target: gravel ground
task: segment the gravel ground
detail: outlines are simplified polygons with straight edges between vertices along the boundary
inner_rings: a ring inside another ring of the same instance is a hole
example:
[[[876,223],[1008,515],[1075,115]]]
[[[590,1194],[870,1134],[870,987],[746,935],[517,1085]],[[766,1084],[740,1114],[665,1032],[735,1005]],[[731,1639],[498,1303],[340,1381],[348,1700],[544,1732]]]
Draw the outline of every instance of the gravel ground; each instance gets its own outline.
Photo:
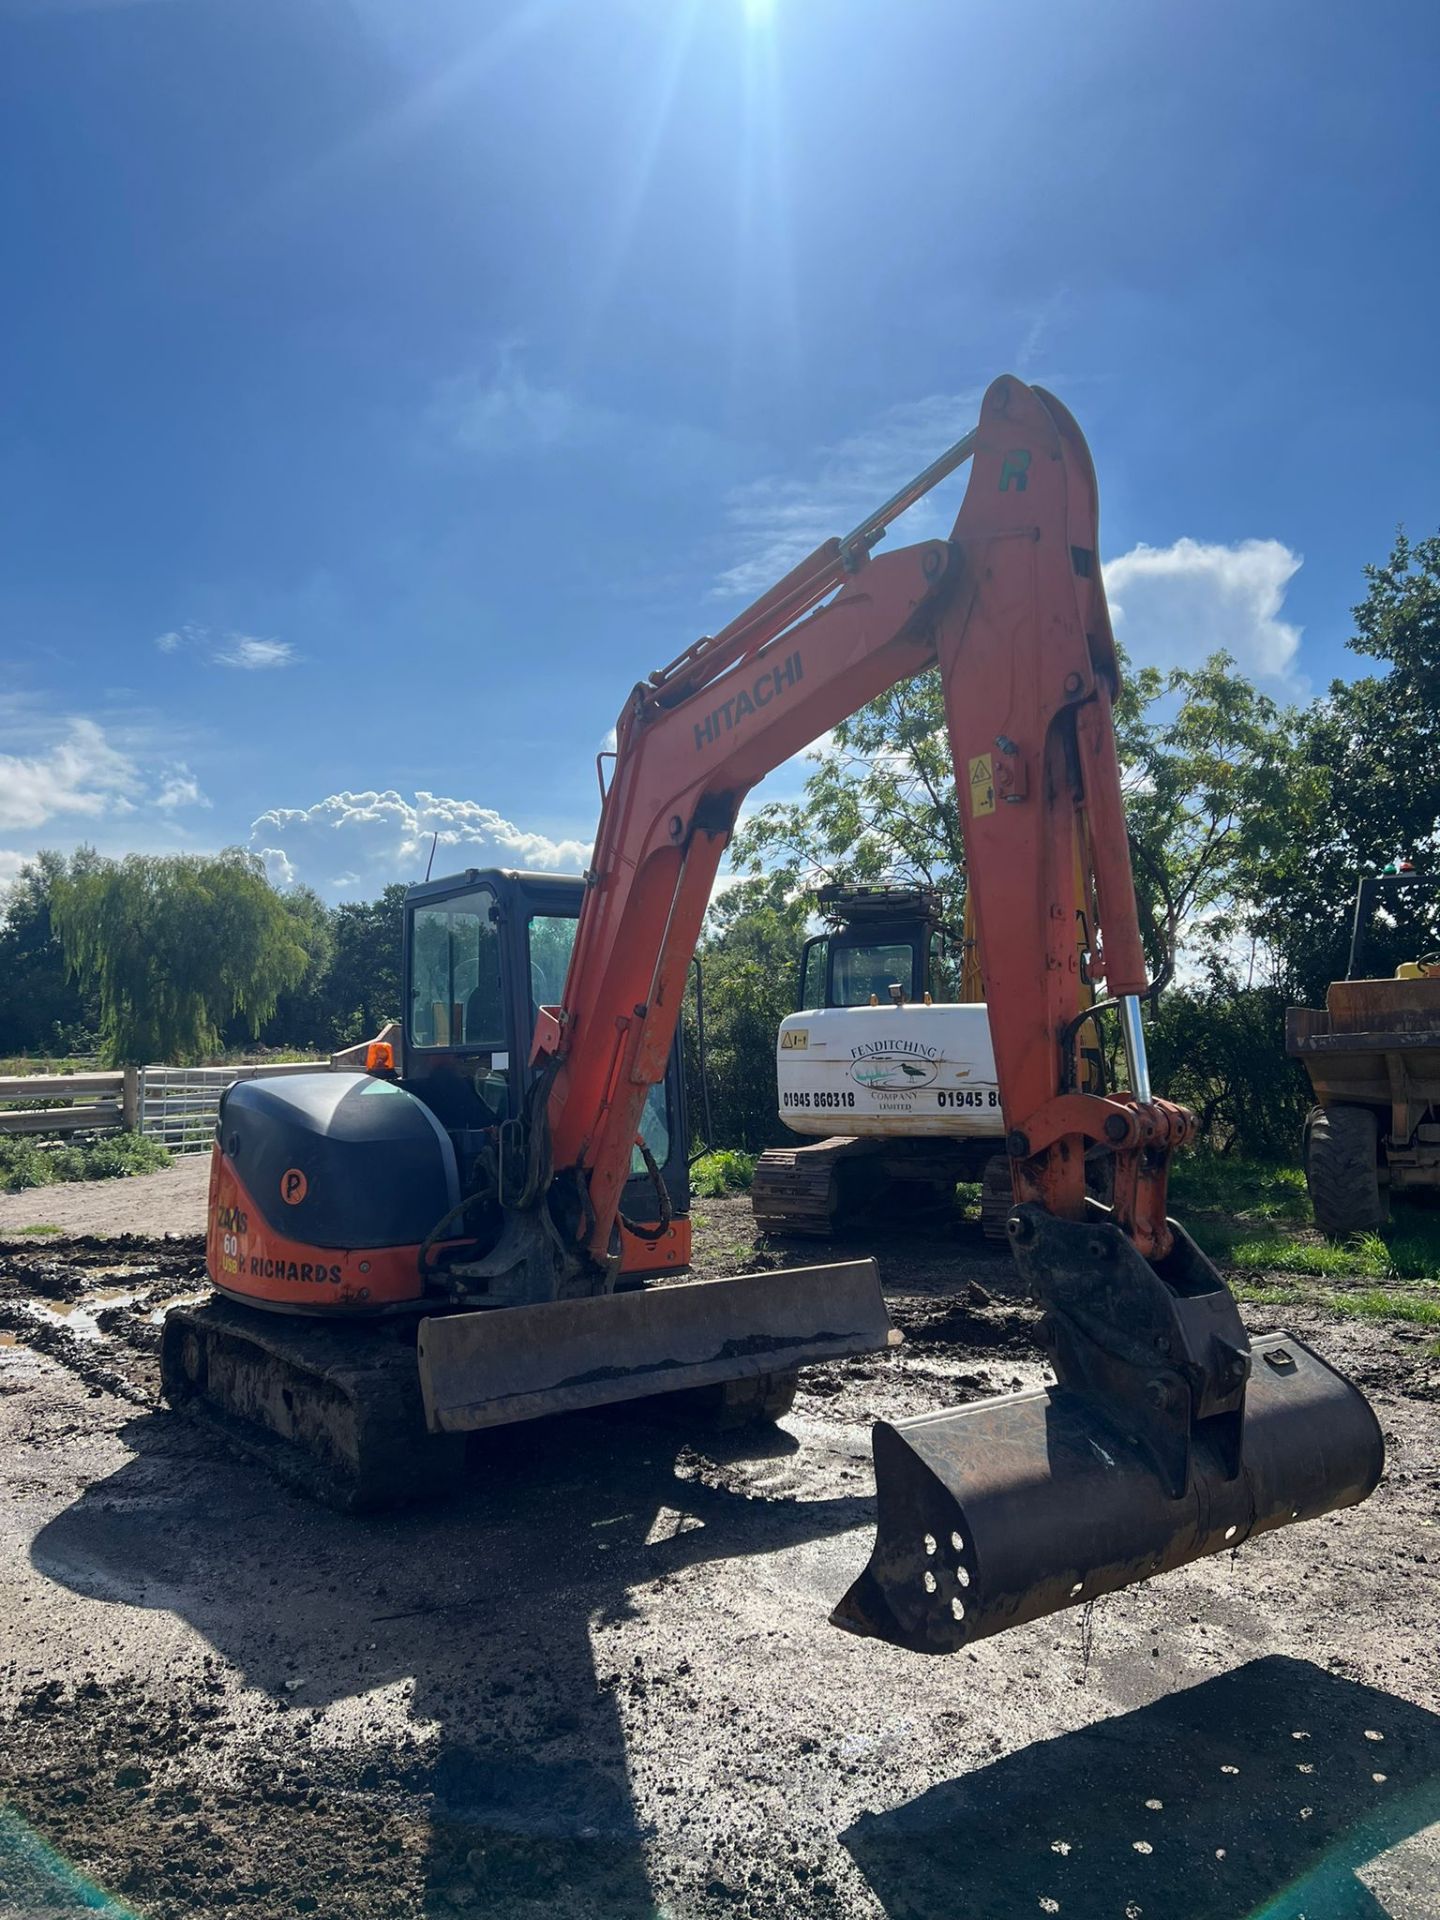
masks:
[[[14,1193],[0,1193],[0,1238],[19,1235],[38,1224],[58,1228],[63,1236],[203,1234],[209,1169],[209,1153],[180,1156],[168,1167],[156,1173],[104,1180],[55,1184]]]
[[[783,1916],[955,1920],[1034,1914],[1141,1920],[1431,1920],[1440,1914],[1440,1367],[1402,1330],[1292,1313],[1293,1330],[1345,1367],[1373,1398],[1388,1440],[1388,1474],[1369,1504],[937,1661],[836,1633],[825,1615],[867,1557],[873,1527],[868,1425],[1038,1379],[1028,1310],[1006,1296],[1010,1266],[963,1229],[917,1226],[904,1238],[836,1247],[836,1255],[876,1251],[906,1346],[900,1353],[811,1371],[785,1425],[761,1438],[704,1442],[635,1418],[576,1416],[484,1436],[464,1495],[445,1508],[357,1522],[308,1506],[155,1401],[159,1313],[203,1284],[200,1240],[10,1241],[0,1258],[0,1914],[220,1915],[475,1916]],[[814,1258],[814,1245],[754,1247],[746,1202],[700,1203],[700,1266],[710,1273]],[[188,1169],[106,1186],[169,1195],[192,1175]]]

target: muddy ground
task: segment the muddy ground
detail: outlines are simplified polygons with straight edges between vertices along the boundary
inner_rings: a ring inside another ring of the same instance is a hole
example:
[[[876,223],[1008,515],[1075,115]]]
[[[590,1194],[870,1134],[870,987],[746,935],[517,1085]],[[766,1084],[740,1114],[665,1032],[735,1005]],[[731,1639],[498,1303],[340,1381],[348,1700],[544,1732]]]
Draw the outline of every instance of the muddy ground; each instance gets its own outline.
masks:
[[[869,1424],[1039,1379],[1028,1310],[1006,1295],[1011,1269],[967,1228],[921,1224],[834,1250],[878,1253],[904,1350],[811,1372],[784,1427],[756,1440],[705,1441],[639,1420],[572,1416],[477,1441],[466,1493],[447,1508],[357,1522],[308,1506],[155,1401],[158,1314],[202,1282],[199,1240],[8,1241],[0,1261],[0,1914],[335,1916],[889,1916],[889,1920],[975,1920],[1029,1914],[1157,1920],[1440,1915],[1440,1366],[1404,1331],[1291,1312],[1292,1329],[1348,1370],[1372,1397],[1387,1436],[1388,1473],[1369,1504],[942,1659],[925,1659],[836,1632],[825,1616],[867,1557],[872,1530]],[[745,1201],[700,1204],[702,1266],[711,1273],[815,1258],[813,1244],[754,1246]],[[1254,1329],[1278,1323],[1275,1309],[1248,1309]]]

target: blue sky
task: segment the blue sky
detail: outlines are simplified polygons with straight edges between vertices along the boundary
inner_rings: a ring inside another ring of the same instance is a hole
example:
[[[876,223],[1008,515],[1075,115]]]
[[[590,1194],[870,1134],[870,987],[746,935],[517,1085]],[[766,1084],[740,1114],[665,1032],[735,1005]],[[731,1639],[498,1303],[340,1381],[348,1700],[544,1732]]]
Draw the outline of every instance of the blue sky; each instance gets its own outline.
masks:
[[[1440,13],[1429,4],[983,4],[975,0],[541,0],[519,6],[431,0],[0,0],[0,878],[41,845],[163,849],[245,844],[337,899],[417,876],[438,826],[447,865],[583,863],[596,818],[594,758],[631,682],[731,614],[793,555],[847,525],[967,426],[985,382],[1010,370],[1056,389],[1086,429],[1099,466],[1108,586],[1132,653],[1164,663],[1227,645],[1275,690],[1304,691],[1347,669],[1348,610],[1401,520],[1417,535],[1440,525],[1440,398],[1434,368]]]

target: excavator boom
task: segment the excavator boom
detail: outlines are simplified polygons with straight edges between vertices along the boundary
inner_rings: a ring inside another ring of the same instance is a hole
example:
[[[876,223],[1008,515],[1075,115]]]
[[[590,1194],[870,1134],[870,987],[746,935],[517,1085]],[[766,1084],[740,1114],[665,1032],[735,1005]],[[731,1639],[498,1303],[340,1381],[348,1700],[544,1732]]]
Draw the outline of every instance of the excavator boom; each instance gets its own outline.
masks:
[[[1071,416],[1052,396],[1005,377],[986,392],[979,426],[926,474],[972,459],[972,476],[951,537],[870,555],[891,503],[844,540],[827,541],[719,636],[703,640],[635,689],[617,725],[617,755],[561,1006],[541,1013],[536,1055],[555,1061],[548,1113],[556,1167],[582,1169],[589,1204],[585,1228],[591,1256],[603,1260],[641,1109],[673,1037],[687,967],[742,799],[766,773],[889,687],[933,665],[940,669],[1005,1121],[1017,1163],[1017,1193],[1068,1219],[1083,1214],[1085,1141],[1106,1140],[1126,1167],[1119,1212],[1147,1254],[1165,1250],[1164,1164],[1190,1124],[1181,1109],[1150,1099],[1137,1002],[1146,985],[1111,713],[1120,677],[1098,563],[1098,509],[1090,454]],[[1075,1092],[1072,1037],[1100,980],[1123,1011],[1135,1093],[1108,1099]],[[1088,966],[1074,934],[1091,930]],[[908,505],[926,475],[895,498]]]

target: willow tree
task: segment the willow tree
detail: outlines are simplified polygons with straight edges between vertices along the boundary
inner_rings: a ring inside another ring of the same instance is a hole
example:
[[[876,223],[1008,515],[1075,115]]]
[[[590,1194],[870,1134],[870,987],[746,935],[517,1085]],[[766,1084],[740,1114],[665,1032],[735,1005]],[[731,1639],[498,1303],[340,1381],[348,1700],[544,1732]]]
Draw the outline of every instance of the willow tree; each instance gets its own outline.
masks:
[[[298,987],[310,961],[294,917],[269,883],[257,858],[237,848],[211,856],[131,855],[116,862],[82,847],[54,888],[51,912],[70,969],[98,995],[103,1050],[110,1063],[192,1062],[220,1049],[222,1027],[237,1019],[253,1036],[274,1011],[279,995]]]

